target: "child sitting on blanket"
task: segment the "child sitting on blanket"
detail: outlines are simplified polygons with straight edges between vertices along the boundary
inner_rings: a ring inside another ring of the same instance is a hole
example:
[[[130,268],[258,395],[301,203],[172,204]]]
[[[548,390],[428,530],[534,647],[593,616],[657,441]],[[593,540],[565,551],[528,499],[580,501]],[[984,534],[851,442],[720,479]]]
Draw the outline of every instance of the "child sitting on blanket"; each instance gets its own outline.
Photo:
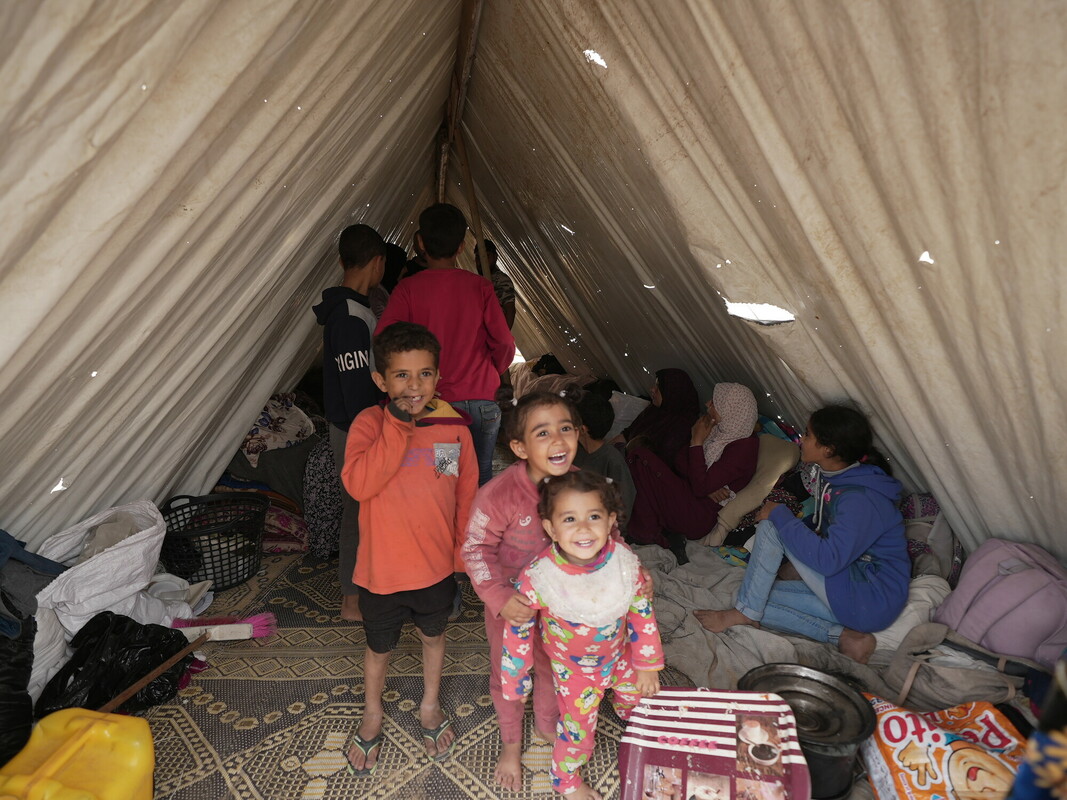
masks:
[[[827,642],[858,662],[866,663],[877,645],[872,633],[892,625],[907,601],[911,570],[901,514],[896,505],[902,485],[889,475],[889,465],[872,445],[872,431],[866,417],[850,407],[832,406],[813,412],[801,443],[801,458],[812,471],[811,493],[818,502],[813,516],[801,521],[784,505],[767,501],[757,516],[759,523],[745,575],[733,609],[694,611],[704,628],[718,633],[736,625],[762,626]],[[786,557],[795,568],[800,580],[777,580],[779,568]]]
[[[600,800],[601,796],[583,781],[579,771],[592,755],[599,705],[607,689],[613,689],[613,705],[618,715],[625,720],[641,698],[655,695],[660,687],[658,673],[664,666],[662,648],[650,600],[642,587],[639,561],[628,547],[610,536],[622,506],[619,490],[605,477],[584,470],[549,478],[542,484],[539,511],[544,529],[554,543],[522,570],[517,587],[540,617],[539,637],[550,658],[560,711],[560,723],[553,753],[552,777],[555,791],[579,800]],[[501,663],[504,698],[523,701],[530,691],[529,671],[534,647],[534,621],[504,629]]]

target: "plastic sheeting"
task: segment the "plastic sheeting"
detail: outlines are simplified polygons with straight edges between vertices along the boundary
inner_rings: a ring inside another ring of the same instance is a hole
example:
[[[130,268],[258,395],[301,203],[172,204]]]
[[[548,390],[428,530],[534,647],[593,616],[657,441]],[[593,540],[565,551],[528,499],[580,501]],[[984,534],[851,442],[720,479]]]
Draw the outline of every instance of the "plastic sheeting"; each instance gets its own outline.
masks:
[[[463,125],[484,223],[521,295],[516,337],[527,356],[551,350],[574,369],[613,376],[630,391],[644,391],[658,367],[684,366],[707,393],[716,380],[743,380],[755,389],[765,412],[800,425],[817,404],[850,396],[868,410],[901,477],[936,493],[969,547],[992,534],[1042,543],[1062,556],[1067,480],[1063,287],[1067,8],[1057,0],[970,2],[783,2],[487,0]],[[332,238],[348,222],[365,221],[405,245],[432,183],[432,151],[452,73],[460,12],[456,1],[95,3],[58,1],[0,5],[0,212],[0,408],[0,523],[31,543],[117,502],[203,491],[213,483],[268,394],[289,386],[313,357],[317,334],[309,308],[321,288],[337,280]],[[772,303],[796,314],[795,322],[765,328],[727,315],[725,301]],[[468,185],[452,176],[449,198],[466,208]]]
[[[4,141],[0,172],[0,316],[0,458],[0,518],[5,528],[33,544],[106,507],[140,498],[161,502],[174,493],[201,494],[220,474],[266,399],[281,384],[291,385],[311,360],[317,342],[310,305],[323,287],[340,281],[334,238],[350,222],[368,221],[390,237],[411,240],[410,218],[427,201],[432,175],[432,145],[443,114],[457,38],[458,2],[345,3],[265,2],[54,2],[0,4],[0,141]]]

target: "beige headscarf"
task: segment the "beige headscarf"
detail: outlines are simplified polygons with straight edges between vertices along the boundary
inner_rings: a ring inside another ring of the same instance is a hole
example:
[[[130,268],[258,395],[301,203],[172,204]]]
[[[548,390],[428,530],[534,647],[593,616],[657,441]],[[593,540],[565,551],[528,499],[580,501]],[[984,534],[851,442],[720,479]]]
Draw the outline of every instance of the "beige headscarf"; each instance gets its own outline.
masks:
[[[748,387],[735,383],[719,383],[714,386],[712,402],[720,417],[720,422],[712,430],[703,443],[704,456],[706,467],[710,467],[720,458],[725,447],[733,441],[747,437],[753,433],[758,417],[757,405],[754,395]]]

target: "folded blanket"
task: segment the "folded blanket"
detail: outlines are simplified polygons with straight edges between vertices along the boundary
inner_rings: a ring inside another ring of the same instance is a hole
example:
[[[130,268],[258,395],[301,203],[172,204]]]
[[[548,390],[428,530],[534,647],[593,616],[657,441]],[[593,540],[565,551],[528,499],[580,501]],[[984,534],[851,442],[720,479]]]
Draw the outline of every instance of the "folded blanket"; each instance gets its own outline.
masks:
[[[315,432],[314,425],[309,417],[294,404],[295,393],[283,393],[274,395],[269,399],[242,443],[241,449],[254,469],[257,465],[259,456],[264,451],[289,447],[306,439]]]
[[[637,546],[633,548],[652,575],[654,586],[654,607],[668,665],[684,673],[698,686],[720,689],[735,689],[739,678],[757,666],[774,662],[796,663],[838,675],[873,693],[883,693],[890,689],[876,671],[841,654],[832,646],[799,637],[747,626],[738,626],[721,633],[707,631],[691,613],[698,609],[723,609],[732,607],[744,575],[744,569],[729,564],[717,555],[716,549],[691,542],[686,549],[691,562],[679,568],[672,552],[657,546]]]

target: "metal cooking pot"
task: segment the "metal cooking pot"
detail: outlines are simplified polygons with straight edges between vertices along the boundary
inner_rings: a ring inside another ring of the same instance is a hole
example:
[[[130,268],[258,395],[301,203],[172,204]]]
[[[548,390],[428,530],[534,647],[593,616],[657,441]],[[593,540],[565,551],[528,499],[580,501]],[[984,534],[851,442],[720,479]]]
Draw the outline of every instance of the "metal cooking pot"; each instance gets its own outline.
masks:
[[[852,788],[855,759],[859,744],[874,732],[876,717],[870,705],[861,694],[839,678],[810,668],[788,663],[772,663],[755,668],[744,675],[737,684],[740,690],[777,694],[791,707],[796,719],[799,743],[807,761],[812,781],[812,796],[814,800],[835,800],[846,797]]]

